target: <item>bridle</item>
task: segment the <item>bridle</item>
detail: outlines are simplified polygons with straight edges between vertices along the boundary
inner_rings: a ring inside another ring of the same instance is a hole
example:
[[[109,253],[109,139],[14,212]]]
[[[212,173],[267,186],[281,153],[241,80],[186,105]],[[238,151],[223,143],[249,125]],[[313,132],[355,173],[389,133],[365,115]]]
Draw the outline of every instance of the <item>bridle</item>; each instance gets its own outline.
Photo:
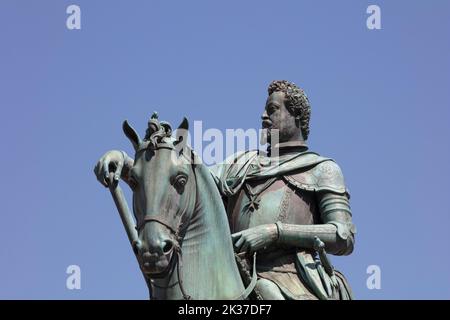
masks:
[[[175,238],[175,242],[171,250],[173,250],[177,259],[175,261],[178,281],[173,284],[165,286],[161,286],[157,285],[149,279],[152,285],[158,288],[165,289],[171,288],[178,283],[178,284],[184,300],[192,300],[191,296],[187,294],[184,288],[181,269],[182,267],[182,253],[181,242],[183,238],[181,234],[184,230],[183,218],[186,211],[185,210],[176,221],[178,221],[174,226],[162,213],[154,216],[146,215],[143,220],[139,222],[135,229],[139,232],[148,222],[155,222],[160,224],[167,228]],[[246,299],[253,290],[256,285],[257,278],[256,267],[256,253],[253,254],[253,273],[251,282],[245,290],[237,297],[234,300]],[[195,153],[190,149],[190,162],[194,178],[194,182],[197,189],[197,179],[195,167]],[[173,146],[166,144],[158,145],[152,146],[152,150],[155,151],[159,149],[170,149],[174,151],[178,150]],[[168,271],[164,271],[159,275],[153,277],[155,278],[160,278],[174,271],[171,266],[172,262],[168,265]],[[143,149],[136,151],[136,153],[142,150]],[[173,256],[171,260],[174,260]]]
[[[182,250],[181,246],[183,227],[183,220],[186,210],[182,214],[178,215],[177,223],[171,223],[164,214],[152,215],[146,214],[142,220],[135,227],[138,232],[143,229],[148,222],[155,222],[160,224],[167,228],[175,239],[175,242],[171,250],[175,253],[176,259],[173,263],[175,263],[177,272],[178,281],[172,285],[162,286],[157,285],[149,279],[153,286],[163,289],[167,289],[172,287],[178,283],[184,300],[192,300],[191,296],[187,294],[184,288],[181,269],[182,265]],[[197,185],[197,179],[195,169],[194,154],[192,150],[190,150],[190,162],[194,178],[194,184]],[[161,149],[169,149],[175,151],[179,151],[174,147],[167,144],[159,144],[151,148],[154,151]],[[160,275],[154,276],[154,278],[160,278],[165,276],[168,272],[163,271]],[[168,270],[172,269],[172,263],[169,263]],[[136,152],[138,152],[145,149],[141,149]],[[146,146],[145,150],[147,150]]]

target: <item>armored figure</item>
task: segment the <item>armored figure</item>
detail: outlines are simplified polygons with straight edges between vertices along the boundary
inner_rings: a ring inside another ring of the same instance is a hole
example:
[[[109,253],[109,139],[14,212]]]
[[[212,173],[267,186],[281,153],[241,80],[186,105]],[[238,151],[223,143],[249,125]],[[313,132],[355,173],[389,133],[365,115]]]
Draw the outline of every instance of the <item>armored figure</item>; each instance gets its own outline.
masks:
[[[271,82],[268,89],[268,96],[262,117],[262,125],[269,148],[266,152],[252,150],[238,153],[210,169],[221,195],[227,211],[235,253],[257,253],[256,269],[258,276],[256,291],[262,299],[352,299],[352,293],[344,276],[332,267],[326,254],[347,255],[353,251],[355,232],[349,202],[350,197],[340,168],[333,160],[309,151],[306,143],[309,133],[310,105],[305,92],[292,83],[284,80]],[[96,169],[100,183],[106,184],[101,173],[112,164],[116,169],[115,179],[126,178],[134,160],[121,151],[109,151],[99,161]]]

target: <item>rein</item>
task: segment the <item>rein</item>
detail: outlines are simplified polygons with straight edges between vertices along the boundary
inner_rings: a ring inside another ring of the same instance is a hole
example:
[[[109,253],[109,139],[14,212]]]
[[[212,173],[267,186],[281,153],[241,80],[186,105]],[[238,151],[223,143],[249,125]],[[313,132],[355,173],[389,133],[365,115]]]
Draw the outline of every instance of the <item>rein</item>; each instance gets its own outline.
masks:
[[[184,300],[192,300],[191,296],[187,294],[184,288],[183,283],[181,268],[182,266],[182,252],[181,248],[177,245],[176,245],[174,250],[176,255],[176,268],[178,280],[174,283],[170,285],[164,286],[159,286],[152,282],[152,285],[158,288],[163,289],[168,289],[173,287],[178,284],[180,288]],[[171,275],[174,271],[172,267],[172,272],[170,272]],[[159,222],[156,220],[152,220],[157,222]]]

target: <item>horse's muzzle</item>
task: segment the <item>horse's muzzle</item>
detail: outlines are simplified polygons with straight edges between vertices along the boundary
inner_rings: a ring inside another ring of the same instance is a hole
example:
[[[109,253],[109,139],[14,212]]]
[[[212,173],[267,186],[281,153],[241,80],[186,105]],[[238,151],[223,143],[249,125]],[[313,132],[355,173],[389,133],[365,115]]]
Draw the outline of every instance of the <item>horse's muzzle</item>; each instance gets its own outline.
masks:
[[[170,266],[174,251],[174,245],[164,245],[162,253],[158,252],[152,253],[148,251],[142,253],[140,261],[141,261],[141,265],[143,272],[150,276],[155,277],[161,275],[166,274]]]

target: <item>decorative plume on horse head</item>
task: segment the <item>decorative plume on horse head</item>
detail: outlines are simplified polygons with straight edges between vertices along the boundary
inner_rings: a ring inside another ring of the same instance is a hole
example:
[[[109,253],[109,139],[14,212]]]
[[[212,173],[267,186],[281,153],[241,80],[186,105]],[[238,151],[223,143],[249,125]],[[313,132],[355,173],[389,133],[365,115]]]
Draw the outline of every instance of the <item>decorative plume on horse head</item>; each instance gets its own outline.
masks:
[[[137,133],[129,124],[127,120],[124,121],[123,126],[123,131],[132,143],[135,150],[148,148],[157,149],[159,145],[163,144],[168,145],[173,145],[181,154],[184,150],[183,149],[187,147],[187,139],[189,127],[188,120],[184,117],[176,132],[176,138],[172,138],[172,128],[169,122],[159,120],[158,114],[155,110],[148,121],[148,125],[145,134],[144,139],[141,141]]]

